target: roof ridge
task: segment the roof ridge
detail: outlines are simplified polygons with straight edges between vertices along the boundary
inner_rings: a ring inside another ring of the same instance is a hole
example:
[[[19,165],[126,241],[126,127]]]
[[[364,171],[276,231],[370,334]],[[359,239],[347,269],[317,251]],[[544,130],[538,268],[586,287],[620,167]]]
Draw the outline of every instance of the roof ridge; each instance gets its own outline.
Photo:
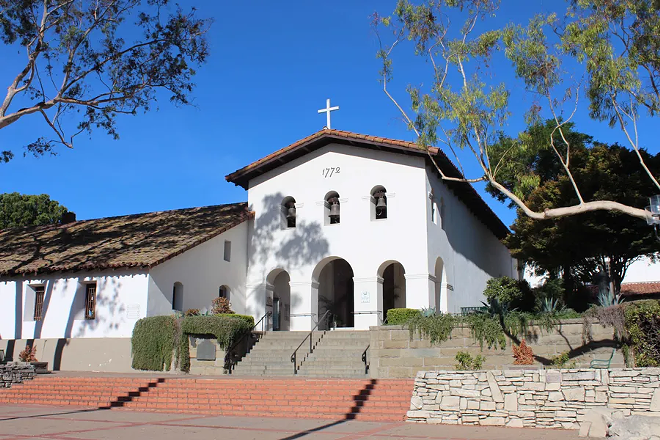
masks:
[[[124,218],[136,217],[150,215],[154,215],[179,211],[191,210],[192,211],[207,208],[215,208],[234,205],[237,206],[244,204],[247,208],[247,201],[224,204],[211,205],[183,208],[169,209],[158,211],[152,211],[129,214],[125,214],[105,217],[101,217],[74,221],[74,222],[50,224],[41,225],[21,226],[3,229],[0,230],[0,235],[9,232],[26,231],[31,229],[38,230],[43,230],[63,228],[69,227],[73,225],[79,225],[83,223],[102,220],[114,220]]]

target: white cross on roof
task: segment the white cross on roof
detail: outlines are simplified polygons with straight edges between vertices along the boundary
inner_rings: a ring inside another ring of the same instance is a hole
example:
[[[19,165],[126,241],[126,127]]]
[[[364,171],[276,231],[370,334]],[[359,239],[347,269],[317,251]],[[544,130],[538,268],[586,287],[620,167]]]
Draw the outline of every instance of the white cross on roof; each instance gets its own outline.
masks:
[[[320,109],[319,108],[318,113],[324,113],[325,111],[327,118],[327,123],[326,127],[331,130],[331,121],[330,112],[339,109],[339,106],[331,107],[330,104],[330,99],[327,99],[326,104],[326,108],[324,109]]]

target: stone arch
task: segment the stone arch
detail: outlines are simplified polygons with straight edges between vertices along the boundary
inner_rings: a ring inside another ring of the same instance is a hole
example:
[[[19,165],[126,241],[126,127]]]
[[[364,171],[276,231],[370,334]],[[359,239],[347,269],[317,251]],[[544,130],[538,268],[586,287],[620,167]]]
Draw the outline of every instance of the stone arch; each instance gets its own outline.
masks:
[[[319,328],[324,329],[329,326],[344,327],[353,327],[355,306],[354,301],[354,284],[353,279],[354,273],[351,265],[343,258],[333,256],[325,258],[318,263],[312,274],[312,298],[316,303],[317,319],[323,317],[325,313],[329,311],[329,322],[319,322]]]
[[[401,263],[395,260],[387,260],[379,266],[377,274],[383,279],[383,317],[387,317],[387,311],[393,308],[405,308],[407,300],[406,297],[406,289],[405,268]]]
[[[449,300],[448,296],[446,268],[445,264],[442,258],[438,257],[435,263],[434,273],[435,281],[435,289],[434,300],[432,306],[435,309],[436,313],[447,313],[448,311]]]
[[[266,278],[266,312],[271,312],[271,316],[269,320],[269,329],[276,331],[286,331],[290,330],[290,317],[291,299],[290,276],[288,272],[281,268],[277,268],[270,271]]]
[[[173,284],[172,303],[172,310],[183,311],[183,284],[180,282],[176,282]]]

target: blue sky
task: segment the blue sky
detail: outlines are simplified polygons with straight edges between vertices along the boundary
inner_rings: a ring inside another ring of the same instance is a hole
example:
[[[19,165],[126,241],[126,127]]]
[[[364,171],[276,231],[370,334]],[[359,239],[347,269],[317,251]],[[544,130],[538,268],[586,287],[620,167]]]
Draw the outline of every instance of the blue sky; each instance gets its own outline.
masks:
[[[0,191],[50,195],[83,219],[233,202],[246,200],[246,191],[224,181],[225,175],[322,128],[326,117],[317,113],[328,98],[342,109],[333,113],[332,128],[413,141],[396,109],[384,94],[378,80],[377,40],[370,27],[370,16],[375,10],[388,15],[396,3],[391,0],[356,0],[260,2],[196,2],[199,15],[215,19],[209,33],[210,61],[198,70],[193,107],[175,107],[162,99],[156,112],[119,118],[120,140],[113,140],[102,132],[78,136],[74,151],[59,147],[59,155],[36,158],[18,156],[8,164],[0,164]],[[402,103],[407,103],[405,88],[408,83],[418,84],[429,79],[427,67],[423,61],[411,58],[409,46],[400,49],[395,62],[395,81],[389,88]],[[20,151],[20,147],[42,135],[51,136],[42,122],[34,117],[25,118],[0,132],[0,146]],[[506,1],[499,19],[520,21],[535,12],[546,11],[552,1]],[[583,111],[577,115],[578,128],[602,141],[625,143],[621,132],[588,119]],[[15,48],[1,47],[0,84],[8,84],[22,66],[24,55]],[[522,114],[532,101],[514,90],[511,124],[505,129],[514,136],[522,128]],[[508,226],[516,214],[484,194],[489,204]],[[657,131],[648,120],[643,126],[641,141],[651,152],[659,152],[659,145],[646,145],[645,138],[651,142]],[[503,65],[499,79],[513,79]],[[188,9],[194,2],[183,1],[182,6]],[[477,168],[467,167],[468,174]]]

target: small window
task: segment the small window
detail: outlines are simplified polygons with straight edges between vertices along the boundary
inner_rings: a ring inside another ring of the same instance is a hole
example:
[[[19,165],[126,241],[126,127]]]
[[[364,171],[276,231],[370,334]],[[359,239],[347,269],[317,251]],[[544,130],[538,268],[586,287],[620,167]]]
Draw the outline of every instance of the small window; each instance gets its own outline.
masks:
[[[45,290],[44,286],[34,286],[33,289],[35,293],[35,303],[33,317],[34,321],[41,321],[43,318],[42,314],[43,312],[43,306],[44,302]]]
[[[387,217],[387,198],[386,191],[385,187],[381,186],[375,186],[371,191],[371,220],[386,219]]]
[[[228,286],[224,285],[223,285],[219,287],[219,292],[218,296],[221,298],[224,298],[228,300],[230,299],[230,290]]]
[[[283,222],[284,228],[295,228],[297,215],[296,202],[293,197],[287,196],[289,197],[284,198],[281,205],[283,218]]]
[[[173,286],[172,301],[172,309],[178,311],[183,311],[183,285],[179,282],[175,282]]]
[[[340,203],[339,194],[334,191],[330,191],[325,197],[324,203],[325,217],[325,225],[340,224]]]
[[[230,262],[231,258],[231,241],[225,240],[224,243],[224,260],[228,262]]]
[[[441,228],[444,230],[445,228],[446,215],[445,210],[445,204],[443,199],[441,197],[439,210],[439,214],[440,220],[439,218]]]
[[[86,285],[85,308],[85,320],[94,320],[95,318],[96,297],[96,293],[97,287],[96,283],[91,283]]]

